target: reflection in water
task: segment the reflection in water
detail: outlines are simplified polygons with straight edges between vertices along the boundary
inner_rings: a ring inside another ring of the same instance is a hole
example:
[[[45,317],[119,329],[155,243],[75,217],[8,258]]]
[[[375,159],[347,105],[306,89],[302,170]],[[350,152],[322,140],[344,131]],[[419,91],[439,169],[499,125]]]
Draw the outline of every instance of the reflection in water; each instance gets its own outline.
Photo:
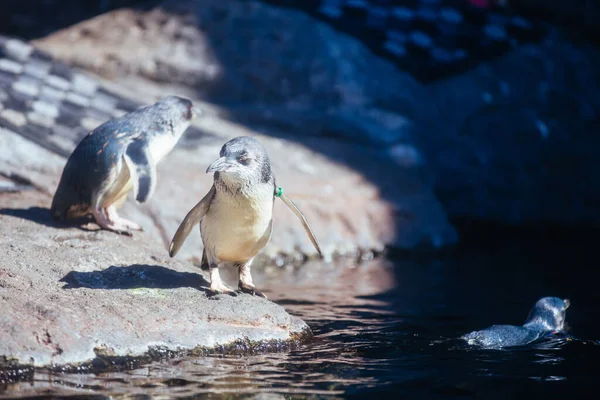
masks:
[[[536,249],[505,248],[465,254],[453,258],[424,261],[373,261],[357,265],[351,262],[328,264],[309,264],[295,268],[273,268],[255,271],[255,283],[273,300],[309,323],[315,334],[315,340],[291,352],[245,357],[209,357],[166,360],[130,370],[97,374],[57,374],[36,372],[32,381],[8,384],[3,394],[93,394],[97,395],[140,394],[169,398],[208,394],[229,396],[237,394],[264,394],[263,398],[286,398],[291,395],[339,397],[400,395],[411,398],[451,398],[468,396],[486,398],[594,398],[598,388],[600,345],[575,338],[600,337],[600,325],[596,320],[600,294],[594,289],[599,273],[588,267],[594,264],[592,260],[574,260],[567,275],[555,254],[532,254]],[[568,297],[573,301],[566,317],[573,329],[569,334],[552,335],[530,346],[506,350],[483,350],[469,347],[456,338],[467,332],[497,323],[522,324],[532,303],[538,298],[547,295]],[[233,282],[233,275],[223,276]]]

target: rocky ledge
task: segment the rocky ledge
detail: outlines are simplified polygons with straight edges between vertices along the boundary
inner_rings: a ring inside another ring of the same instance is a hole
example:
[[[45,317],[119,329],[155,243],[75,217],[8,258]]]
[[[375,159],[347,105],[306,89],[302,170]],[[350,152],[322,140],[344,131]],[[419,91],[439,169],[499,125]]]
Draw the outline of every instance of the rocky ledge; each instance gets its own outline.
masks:
[[[1,194],[2,206],[0,213],[0,310],[0,358],[12,363],[39,366],[74,364],[89,361],[99,356],[140,356],[155,348],[177,351],[224,346],[239,341],[263,342],[267,341],[294,342],[311,336],[310,329],[302,320],[290,315],[281,307],[268,300],[246,294],[207,296],[208,283],[200,270],[186,263],[170,259],[162,247],[142,233],[127,237],[99,230],[91,223],[72,228],[54,222],[49,215],[46,196],[36,191]]]

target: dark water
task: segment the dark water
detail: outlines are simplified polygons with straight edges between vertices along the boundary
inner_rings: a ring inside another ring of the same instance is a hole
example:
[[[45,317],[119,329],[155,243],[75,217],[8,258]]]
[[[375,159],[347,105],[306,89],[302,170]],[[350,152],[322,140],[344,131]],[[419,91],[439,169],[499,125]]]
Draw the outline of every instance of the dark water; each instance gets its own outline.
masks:
[[[174,359],[129,370],[96,374],[56,374],[36,372],[32,380],[5,386],[3,395],[92,395],[141,398],[208,397],[213,398],[252,397],[267,398],[376,397],[457,399],[468,398],[497,399],[530,398],[597,398],[600,387],[600,348],[592,339],[600,339],[599,307],[600,303],[598,260],[593,249],[575,240],[571,243],[538,244],[534,241],[500,244],[477,250],[467,250],[455,256],[434,260],[389,261],[377,260],[360,264],[349,262],[288,268],[276,268],[256,273],[255,282],[263,288],[270,287],[269,297],[309,323],[315,334],[313,342],[291,352],[247,357],[217,357]],[[496,323],[521,324],[534,302],[540,297],[549,295],[572,299],[567,318],[570,328],[569,334],[582,340],[564,336],[555,336],[527,347],[497,351],[471,349],[455,338],[464,333]]]

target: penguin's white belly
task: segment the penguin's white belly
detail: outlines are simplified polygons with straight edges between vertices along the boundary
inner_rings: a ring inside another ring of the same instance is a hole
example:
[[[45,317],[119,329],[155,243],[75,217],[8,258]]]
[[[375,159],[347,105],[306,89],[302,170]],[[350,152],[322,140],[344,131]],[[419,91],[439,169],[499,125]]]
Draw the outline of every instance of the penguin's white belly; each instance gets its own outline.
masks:
[[[244,262],[254,257],[266,244],[270,238],[272,229],[271,225],[273,204],[272,189],[264,194],[251,199],[240,196],[233,197],[226,194],[217,194],[218,198],[213,200],[209,209],[200,226],[203,242],[208,251],[220,262]]]

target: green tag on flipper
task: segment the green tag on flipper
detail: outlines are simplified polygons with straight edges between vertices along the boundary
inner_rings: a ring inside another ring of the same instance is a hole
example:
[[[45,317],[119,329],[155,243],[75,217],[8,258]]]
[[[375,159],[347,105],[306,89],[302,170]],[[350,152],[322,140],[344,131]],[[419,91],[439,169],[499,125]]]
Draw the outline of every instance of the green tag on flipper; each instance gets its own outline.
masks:
[[[274,196],[276,197],[280,197],[284,192],[283,188],[279,187],[280,188],[276,188],[275,191]]]

